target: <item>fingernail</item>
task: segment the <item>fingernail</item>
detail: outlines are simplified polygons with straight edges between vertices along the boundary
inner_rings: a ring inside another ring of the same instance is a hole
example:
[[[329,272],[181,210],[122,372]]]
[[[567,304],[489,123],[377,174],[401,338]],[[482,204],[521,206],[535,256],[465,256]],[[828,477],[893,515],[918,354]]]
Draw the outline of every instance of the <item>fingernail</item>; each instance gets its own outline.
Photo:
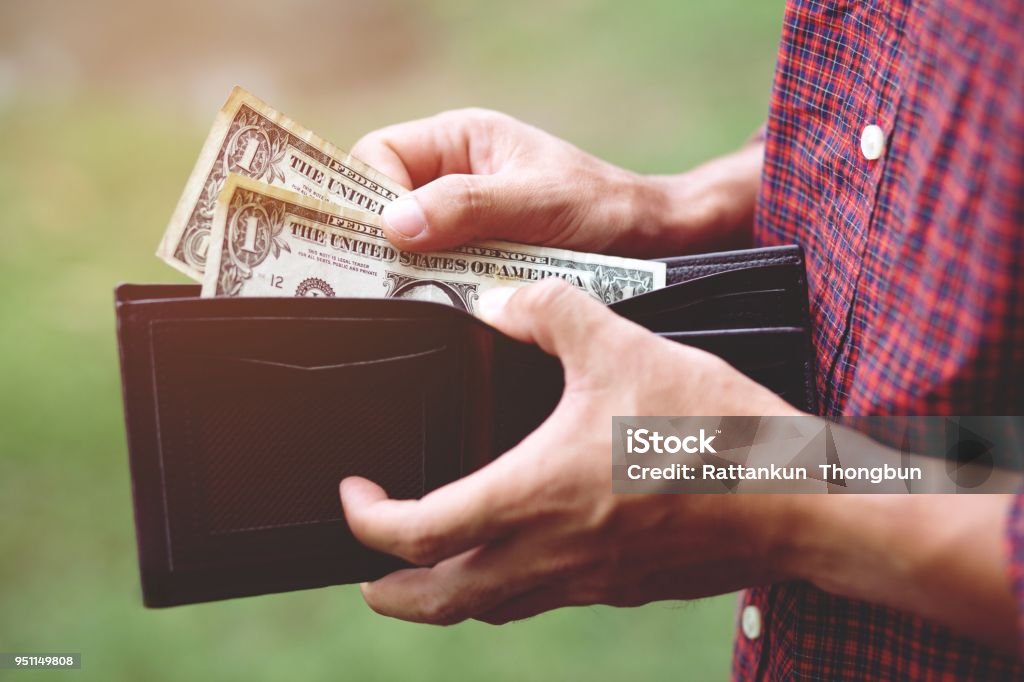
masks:
[[[426,223],[424,214],[417,200],[410,196],[399,199],[385,207],[382,213],[382,218],[389,228],[406,238],[415,238],[425,231]]]
[[[484,291],[480,296],[477,309],[479,317],[485,321],[489,321],[496,318],[509,299],[515,292],[515,287],[498,287]]]

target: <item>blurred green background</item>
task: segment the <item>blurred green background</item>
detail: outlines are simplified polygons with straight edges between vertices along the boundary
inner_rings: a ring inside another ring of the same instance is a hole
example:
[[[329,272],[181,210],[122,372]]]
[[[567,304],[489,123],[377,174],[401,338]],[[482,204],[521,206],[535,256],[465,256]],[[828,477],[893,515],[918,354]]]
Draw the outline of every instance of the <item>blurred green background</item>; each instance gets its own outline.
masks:
[[[500,628],[471,623],[443,629],[381,619],[364,606],[354,586],[155,611],[144,610],[139,596],[112,307],[114,283],[183,281],[152,254],[218,106],[236,81],[345,148],[371,128],[468,104],[501,109],[550,130],[609,160],[645,172],[676,172],[740,144],[765,116],[782,9],[782,0],[634,0],[524,0],[518,3],[301,1],[286,4],[177,2],[149,6],[127,0],[5,1],[0,7],[0,251],[0,471],[0,651],[74,651],[84,653],[84,669],[75,673],[0,671],[0,678],[138,680],[458,679],[523,680],[721,679],[728,677],[734,597],[622,610],[599,607],[564,610]]]

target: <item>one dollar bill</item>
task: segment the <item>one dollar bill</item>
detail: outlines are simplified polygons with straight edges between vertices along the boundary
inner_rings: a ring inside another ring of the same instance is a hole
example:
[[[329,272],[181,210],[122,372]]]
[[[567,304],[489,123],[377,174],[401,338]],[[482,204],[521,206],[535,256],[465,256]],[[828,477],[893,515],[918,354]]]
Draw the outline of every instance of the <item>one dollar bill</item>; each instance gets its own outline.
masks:
[[[210,250],[210,231],[217,198],[229,174],[240,174],[321,200],[348,205],[379,214],[384,206],[408,191],[397,183],[274,109],[237,85],[218,114],[159,246],[156,254],[178,270],[201,282]]]
[[[325,202],[231,173],[216,200],[209,246],[210,257],[203,281],[202,296],[327,296],[404,298],[440,302],[474,313],[479,294],[490,287],[522,285],[548,277],[558,277],[607,304],[665,286],[665,265],[661,262],[620,258],[502,242],[480,242],[440,252],[418,253],[399,250],[385,238],[378,214]]]

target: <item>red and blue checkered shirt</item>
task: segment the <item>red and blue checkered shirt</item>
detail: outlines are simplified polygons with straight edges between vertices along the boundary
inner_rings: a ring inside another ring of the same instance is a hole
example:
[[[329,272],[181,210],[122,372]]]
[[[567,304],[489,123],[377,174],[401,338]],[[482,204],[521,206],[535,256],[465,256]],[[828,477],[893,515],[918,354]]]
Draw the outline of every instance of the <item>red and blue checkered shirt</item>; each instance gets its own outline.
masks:
[[[1019,0],[964,0],[832,2],[796,0],[787,5],[765,140],[765,162],[754,230],[759,244],[800,243],[806,251],[821,409],[826,415],[1024,415],[1024,7]],[[741,606],[755,605],[760,627],[738,627],[733,673],[740,679],[996,679],[1024,677],[1020,661],[921,618],[874,605],[830,595],[802,582],[745,591]],[[1007,564],[1019,602],[1024,606],[1024,501],[1018,496],[1007,530]],[[863,132],[869,124],[880,127],[882,136]]]

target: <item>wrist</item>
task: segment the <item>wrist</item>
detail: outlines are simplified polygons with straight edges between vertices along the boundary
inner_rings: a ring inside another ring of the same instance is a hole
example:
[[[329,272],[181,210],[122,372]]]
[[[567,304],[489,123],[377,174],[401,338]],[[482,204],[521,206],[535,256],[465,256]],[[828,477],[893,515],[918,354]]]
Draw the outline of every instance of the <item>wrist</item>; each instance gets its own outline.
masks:
[[[640,255],[669,255],[748,247],[752,240],[752,226],[763,156],[763,145],[753,144],[729,155],[712,160],[687,172],[675,175],[635,176],[629,181],[631,202],[629,226],[618,247]]]
[[[817,533],[815,515],[810,503],[817,495],[766,495],[748,495],[763,500],[758,509],[750,513],[754,526],[755,542],[759,542],[760,560],[766,565],[766,572],[772,576],[771,582],[807,579],[806,558],[816,551]]]
[[[803,526],[806,520],[799,500],[807,495],[745,494],[712,497],[720,515],[715,524],[717,536],[727,543],[732,559],[742,566],[744,575],[738,587],[752,587],[777,583],[801,578],[799,557],[802,551]]]
[[[927,556],[930,552],[921,552],[919,545],[930,540],[921,530],[931,525],[922,521],[918,506],[919,499],[909,495],[852,495],[807,495],[796,502],[801,519],[792,542],[792,550],[787,556],[788,573],[795,578],[806,581],[827,592],[846,597],[890,602],[885,589],[891,585],[913,585],[918,568],[914,557]]]

